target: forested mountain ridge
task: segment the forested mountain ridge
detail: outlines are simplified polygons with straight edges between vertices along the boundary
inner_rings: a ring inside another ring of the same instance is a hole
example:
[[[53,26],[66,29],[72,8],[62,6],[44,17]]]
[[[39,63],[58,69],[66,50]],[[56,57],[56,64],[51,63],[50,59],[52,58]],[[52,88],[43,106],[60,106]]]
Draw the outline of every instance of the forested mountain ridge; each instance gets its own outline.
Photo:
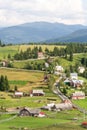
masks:
[[[41,22],[34,22],[32,23],[27,23],[15,26],[9,27],[5,27],[0,29],[0,38],[2,42],[7,43],[23,43],[36,42],[40,42],[45,41],[49,39],[55,39],[61,37],[63,37],[70,34],[79,29],[83,29],[87,28],[86,26],[80,25],[66,25],[61,23],[57,23]]]

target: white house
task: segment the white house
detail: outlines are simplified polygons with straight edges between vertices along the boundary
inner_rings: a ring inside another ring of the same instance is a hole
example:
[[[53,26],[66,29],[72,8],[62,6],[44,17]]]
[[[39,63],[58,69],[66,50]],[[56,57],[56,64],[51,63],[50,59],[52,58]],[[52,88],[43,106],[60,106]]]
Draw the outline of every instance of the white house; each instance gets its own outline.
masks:
[[[23,92],[15,92],[14,95],[16,97],[22,97],[23,96]]]
[[[78,67],[78,71],[79,73],[83,73],[85,70],[85,68],[83,67]]]
[[[76,79],[77,81],[78,77],[78,74],[76,73],[71,73],[70,76],[71,79]]]
[[[32,95],[35,96],[44,96],[45,94],[42,89],[36,90],[38,89],[36,89],[32,91]]]
[[[55,70],[54,74],[58,75],[62,73],[64,70],[62,66],[57,65],[56,67],[55,65]]]
[[[55,68],[55,70],[59,72],[63,72],[63,70],[64,70],[62,66],[57,65]]]
[[[43,59],[44,57],[44,56],[43,52],[38,52],[38,59]]]
[[[81,91],[78,91],[72,94],[72,99],[76,99],[74,100],[79,99],[85,99],[85,93]]]
[[[48,68],[49,66],[49,65],[46,61],[45,63],[45,67]]]

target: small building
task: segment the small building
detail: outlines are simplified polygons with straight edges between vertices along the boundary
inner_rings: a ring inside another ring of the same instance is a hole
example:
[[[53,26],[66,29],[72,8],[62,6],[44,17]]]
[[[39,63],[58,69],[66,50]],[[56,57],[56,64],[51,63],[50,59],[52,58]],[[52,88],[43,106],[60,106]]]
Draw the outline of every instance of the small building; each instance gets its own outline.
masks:
[[[82,122],[81,126],[84,128],[87,128],[87,122]]]
[[[84,74],[85,68],[81,66],[81,68],[79,65],[78,70],[78,72],[82,74],[83,72]]]
[[[69,86],[71,86],[71,80],[67,79],[63,81],[65,82],[64,83]]]
[[[32,95],[35,96],[44,96],[45,94],[41,88],[40,90],[34,89],[36,90],[32,90]]]
[[[55,68],[55,70],[59,72],[63,72],[63,70],[64,70],[62,66],[57,65]]]
[[[82,80],[77,80],[73,79],[72,81],[72,85],[73,87],[77,87],[77,88],[82,86],[84,81]]]
[[[67,110],[71,110],[72,108],[73,107],[71,102],[69,101],[66,102],[57,104],[55,104],[53,103],[43,107],[41,109],[47,110],[52,111],[50,110],[55,111]]]
[[[40,109],[32,109],[28,108],[24,108],[20,110],[19,115],[20,116],[38,116],[41,111]]]
[[[59,75],[64,71],[63,67],[58,65],[55,67],[55,71],[54,74]]]
[[[71,73],[70,76],[71,79],[78,79],[78,74],[76,73]]]
[[[72,105],[70,102],[65,103],[55,104],[54,108],[57,110],[71,110],[73,106]]]
[[[14,97],[23,97],[23,92],[15,92],[14,95]]]
[[[49,66],[49,65],[46,61],[45,63],[45,67],[48,68]]]
[[[0,62],[2,63],[2,67],[7,67],[9,63],[7,62],[9,61],[3,60]]]
[[[40,112],[38,116],[39,117],[45,117],[46,116],[44,112]]]
[[[43,52],[38,52],[38,59],[43,59],[44,57],[44,56]]]
[[[73,97],[71,98],[76,100],[79,99],[85,99],[85,93],[81,91],[75,91],[77,92],[73,93],[71,97]]]

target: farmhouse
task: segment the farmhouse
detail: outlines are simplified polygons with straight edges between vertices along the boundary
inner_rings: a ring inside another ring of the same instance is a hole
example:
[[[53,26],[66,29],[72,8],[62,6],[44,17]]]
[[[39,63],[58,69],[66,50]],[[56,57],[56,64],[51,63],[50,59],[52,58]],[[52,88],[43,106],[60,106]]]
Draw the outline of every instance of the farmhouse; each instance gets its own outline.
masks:
[[[73,93],[71,97],[73,98],[71,99],[85,99],[85,93],[81,91],[76,91],[78,92]]]
[[[64,70],[62,66],[57,65],[55,68],[55,70],[54,74],[58,75],[62,73],[63,71]]]
[[[68,103],[65,103],[55,104],[54,108],[57,110],[71,110],[72,108],[72,104],[67,102]]]
[[[32,95],[35,96],[44,96],[45,94],[42,89],[38,90],[34,89],[36,90],[32,90]]]
[[[81,66],[81,68],[79,65],[78,70],[79,71],[77,72],[82,73],[85,71],[85,68]]]
[[[24,108],[20,110],[19,115],[20,116],[38,116],[40,114],[41,110],[39,109],[32,109],[28,108]]]
[[[44,56],[43,52],[38,52],[38,59],[43,59],[44,57]]]
[[[47,110],[52,111],[50,110],[54,111],[67,110],[73,109],[71,108],[73,107],[71,103],[72,102],[63,102],[65,103],[53,104],[53,103],[48,105],[47,103],[47,106],[42,107],[41,109]]]
[[[71,79],[78,79],[78,74],[76,73],[71,73],[70,76]]]
[[[23,92],[15,92],[14,95],[14,97],[22,97],[23,96]]]
[[[73,78],[72,82],[72,86],[77,87],[81,87],[83,84],[83,80],[74,80]]]
[[[1,62],[3,67],[7,67],[8,65],[8,61],[4,60],[2,61]]]
[[[64,83],[69,86],[77,87],[77,88],[82,86],[84,81],[83,80],[75,79],[68,79],[64,80]]]

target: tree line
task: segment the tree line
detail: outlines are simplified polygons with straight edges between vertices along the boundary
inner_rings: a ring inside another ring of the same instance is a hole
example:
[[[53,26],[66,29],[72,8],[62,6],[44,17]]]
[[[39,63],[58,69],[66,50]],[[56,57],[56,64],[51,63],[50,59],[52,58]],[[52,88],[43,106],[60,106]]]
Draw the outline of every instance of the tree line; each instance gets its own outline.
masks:
[[[54,50],[49,50],[49,48],[45,48],[44,52],[45,56],[61,56],[66,58],[67,60],[67,56],[69,60],[72,61],[73,59],[73,53],[86,53],[87,51],[87,49],[85,45],[83,44],[79,44],[69,43],[71,44],[67,44],[66,47],[62,47],[60,48],[56,46],[52,49]],[[32,49],[29,47],[26,51],[22,51],[22,50],[18,53],[15,54],[14,57],[15,60],[20,60],[33,59],[37,59],[38,57],[38,52],[43,52],[43,50],[41,46],[39,48],[36,46]]]
[[[1,75],[0,78],[0,91],[9,91],[10,88],[7,76],[5,76]]]
[[[41,52],[42,52],[42,48],[40,47],[39,46],[39,50],[37,46],[32,49],[30,47],[26,49],[28,50],[24,51],[21,50],[20,53],[16,53],[14,56],[14,59],[17,60],[23,60],[30,59],[34,59],[38,58],[38,51]]]

